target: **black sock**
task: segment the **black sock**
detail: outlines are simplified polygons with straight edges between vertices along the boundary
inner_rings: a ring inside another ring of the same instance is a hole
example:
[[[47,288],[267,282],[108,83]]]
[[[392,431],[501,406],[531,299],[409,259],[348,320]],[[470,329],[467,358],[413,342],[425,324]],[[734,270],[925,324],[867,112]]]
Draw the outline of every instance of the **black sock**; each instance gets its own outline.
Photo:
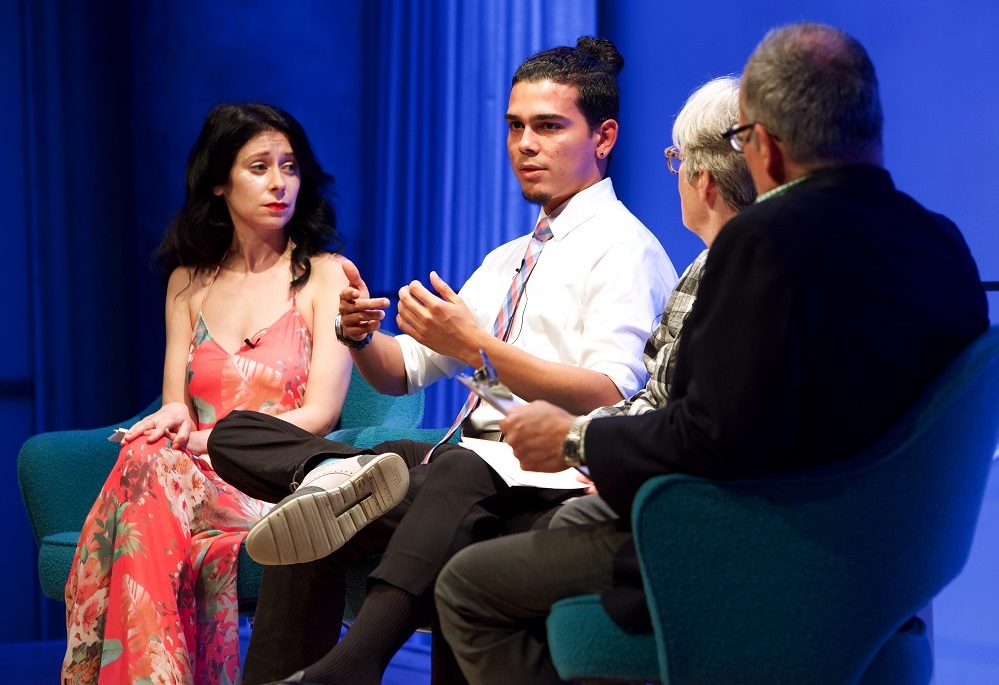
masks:
[[[415,596],[392,585],[379,583],[372,586],[354,622],[341,642],[323,658],[305,669],[305,680],[330,685],[379,685],[384,671],[391,659],[416,629],[426,624],[430,616],[430,599]]]

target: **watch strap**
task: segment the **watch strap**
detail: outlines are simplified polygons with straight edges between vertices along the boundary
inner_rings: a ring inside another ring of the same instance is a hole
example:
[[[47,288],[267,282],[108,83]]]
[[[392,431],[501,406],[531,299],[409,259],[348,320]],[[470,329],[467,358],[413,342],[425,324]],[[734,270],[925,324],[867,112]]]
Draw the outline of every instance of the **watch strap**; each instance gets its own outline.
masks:
[[[563,457],[567,465],[571,467],[577,467],[585,464],[584,438],[586,428],[591,419],[589,416],[579,416],[574,421],[570,427],[563,444]]]
[[[361,350],[371,342],[373,335],[372,333],[368,333],[364,339],[357,341],[346,337],[343,332],[342,320],[340,314],[337,314],[335,321],[335,331],[336,337],[340,342],[346,346],[356,350]]]

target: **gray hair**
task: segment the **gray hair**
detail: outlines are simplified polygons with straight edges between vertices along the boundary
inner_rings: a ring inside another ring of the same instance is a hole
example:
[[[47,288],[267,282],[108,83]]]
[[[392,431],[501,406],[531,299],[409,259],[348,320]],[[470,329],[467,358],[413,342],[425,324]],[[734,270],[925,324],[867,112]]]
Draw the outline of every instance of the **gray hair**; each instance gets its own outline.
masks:
[[[882,155],[882,130],[883,120],[878,83],[873,64],[863,46],[855,39],[839,29],[821,24],[802,22],[775,29],[769,32],[749,58],[743,73],[743,109],[748,122],[757,121],[783,142],[790,156],[798,163],[814,167],[855,162],[880,163]]]
[[[739,97],[740,79],[733,76],[725,76],[711,80],[692,93],[677,116],[672,131],[673,143],[680,151],[683,162],[683,171],[690,182],[703,170],[708,172],[714,180],[721,197],[732,211],[739,211],[755,199],[756,191],[743,155],[735,151],[727,140],[720,134],[737,123],[739,114]]]

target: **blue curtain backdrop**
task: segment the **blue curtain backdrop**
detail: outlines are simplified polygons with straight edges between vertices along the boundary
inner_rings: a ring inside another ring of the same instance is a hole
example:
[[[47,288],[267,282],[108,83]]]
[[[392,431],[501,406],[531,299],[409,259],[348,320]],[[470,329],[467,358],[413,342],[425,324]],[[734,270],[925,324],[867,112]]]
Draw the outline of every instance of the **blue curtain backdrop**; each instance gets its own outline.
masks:
[[[538,209],[523,200],[507,156],[505,115],[512,74],[525,58],[541,49],[562,44],[574,45],[577,37],[596,33],[596,0],[554,3],[535,0],[419,3],[381,0],[375,23],[377,30],[371,77],[376,102],[369,139],[373,153],[371,171],[364,176],[371,180],[358,256],[368,269],[362,274],[371,289],[394,297],[399,287],[416,278],[429,286],[428,273],[434,269],[457,290],[489,250],[533,229]],[[468,392],[458,382],[440,382],[427,391],[426,426],[449,426]]]

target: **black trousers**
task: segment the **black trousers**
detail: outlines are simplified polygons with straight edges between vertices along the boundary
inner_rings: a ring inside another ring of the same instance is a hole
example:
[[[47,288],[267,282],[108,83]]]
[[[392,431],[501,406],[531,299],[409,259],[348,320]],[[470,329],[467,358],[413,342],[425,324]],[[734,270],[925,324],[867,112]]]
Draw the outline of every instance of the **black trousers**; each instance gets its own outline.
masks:
[[[436,450],[432,464],[420,464],[433,445],[406,440],[388,441],[366,450],[320,438],[278,418],[254,412],[234,412],[218,423],[210,435],[209,448],[213,466],[221,477],[249,495],[267,501],[278,501],[292,492],[306,472],[325,458],[396,452],[410,465],[410,487],[402,503],[365,527],[333,555],[305,564],[265,567],[244,672],[245,685],[281,678],[320,659],[337,643],[345,603],[347,570],[375,553],[384,554],[368,581],[387,583],[420,597],[430,598],[439,572],[455,553],[475,542],[546,525],[559,504],[579,491],[510,487],[481,459],[460,445],[446,444]],[[443,639],[435,633],[432,671],[434,683],[463,682]]]

